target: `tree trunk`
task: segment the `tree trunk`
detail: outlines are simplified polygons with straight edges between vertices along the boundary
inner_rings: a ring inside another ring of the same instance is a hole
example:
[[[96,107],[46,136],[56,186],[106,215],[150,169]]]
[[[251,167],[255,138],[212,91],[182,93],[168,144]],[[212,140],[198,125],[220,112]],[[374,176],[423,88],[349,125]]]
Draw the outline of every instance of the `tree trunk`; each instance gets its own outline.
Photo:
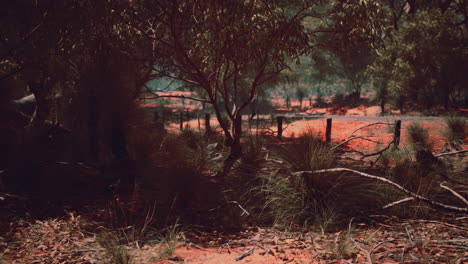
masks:
[[[224,162],[223,166],[223,170],[221,175],[224,179],[228,174],[237,160],[242,157],[242,148],[240,140],[242,136],[242,116],[240,112],[238,112],[235,117],[233,121],[233,127],[232,131],[233,133],[231,138],[228,138],[228,145],[230,148],[230,153]]]

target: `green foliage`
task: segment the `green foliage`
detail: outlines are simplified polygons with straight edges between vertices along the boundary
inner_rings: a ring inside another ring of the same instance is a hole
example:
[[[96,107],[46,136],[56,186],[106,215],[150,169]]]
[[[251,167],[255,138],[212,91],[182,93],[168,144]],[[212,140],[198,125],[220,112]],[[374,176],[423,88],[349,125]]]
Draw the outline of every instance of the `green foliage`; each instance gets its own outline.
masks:
[[[318,66],[333,63],[338,66],[339,70],[329,71],[329,73],[341,75],[348,80],[351,93],[361,94],[362,87],[368,80],[369,75],[365,68],[372,62],[374,55],[374,50],[382,45],[381,36],[388,26],[387,16],[381,4],[377,1],[335,1],[335,12],[326,20],[325,31],[328,32],[319,35],[320,42],[324,43],[323,52],[332,54],[325,63],[316,55],[314,58]],[[328,67],[320,67],[325,70]]]
[[[398,31],[394,31],[386,48],[377,53],[378,57],[370,69],[374,76],[388,83],[388,87],[393,96],[400,98],[400,105],[403,98],[422,104],[428,108],[435,105],[454,106],[462,88],[468,82],[463,69],[467,69],[468,51],[465,44],[466,40],[466,35],[458,24],[456,15],[448,11],[444,13],[439,9],[420,10],[414,15],[403,21]]]

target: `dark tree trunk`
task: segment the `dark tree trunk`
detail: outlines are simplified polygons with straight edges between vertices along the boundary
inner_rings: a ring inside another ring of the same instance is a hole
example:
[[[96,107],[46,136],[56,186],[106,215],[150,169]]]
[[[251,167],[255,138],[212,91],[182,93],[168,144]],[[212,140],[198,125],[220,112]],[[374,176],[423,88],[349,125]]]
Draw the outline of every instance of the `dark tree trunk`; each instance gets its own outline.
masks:
[[[229,155],[224,162],[223,166],[223,170],[221,175],[223,178],[226,177],[232,168],[234,164],[238,159],[242,157],[242,148],[240,140],[242,136],[242,116],[239,112],[233,121],[233,133],[232,137],[228,139],[227,143],[230,148],[230,153]]]

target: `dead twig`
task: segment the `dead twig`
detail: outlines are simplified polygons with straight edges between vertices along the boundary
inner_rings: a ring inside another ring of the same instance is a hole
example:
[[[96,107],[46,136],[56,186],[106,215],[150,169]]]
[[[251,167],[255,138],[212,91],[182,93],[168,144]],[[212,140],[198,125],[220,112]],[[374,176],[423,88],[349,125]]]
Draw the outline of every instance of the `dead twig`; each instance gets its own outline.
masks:
[[[241,260],[248,256],[250,256],[253,252],[255,248],[256,247],[253,247],[247,251],[243,253],[234,259],[237,261]]]
[[[464,208],[454,206],[445,204],[431,200],[406,189],[400,185],[383,177],[373,175],[361,172],[356,170],[345,168],[333,168],[331,169],[327,169],[312,171],[301,171],[293,173],[295,175],[301,175],[305,173],[312,174],[316,174],[334,172],[349,172],[368,178],[377,180],[385,183],[394,187],[398,189],[404,193],[413,197],[417,199],[425,202],[433,206],[441,208],[446,210],[459,212],[462,213],[468,213],[468,207]]]

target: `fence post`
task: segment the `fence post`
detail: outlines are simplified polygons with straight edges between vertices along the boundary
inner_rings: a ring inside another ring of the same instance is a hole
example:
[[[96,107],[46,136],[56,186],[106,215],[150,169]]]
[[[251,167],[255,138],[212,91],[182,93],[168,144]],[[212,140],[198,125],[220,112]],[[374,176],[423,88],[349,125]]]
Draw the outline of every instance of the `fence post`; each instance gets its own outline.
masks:
[[[180,130],[183,131],[183,112],[180,112]]]
[[[332,120],[331,118],[327,118],[326,121],[326,142],[331,142],[331,134],[332,124]]]
[[[205,133],[209,133],[210,131],[210,114],[206,113],[205,116]]]
[[[282,138],[283,126],[282,128],[283,120],[283,116],[277,116],[278,133],[277,136],[278,138]]]
[[[396,120],[395,126],[394,137],[394,142],[395,146],[398,146],[400,141],[401,129],[401,120]]]

